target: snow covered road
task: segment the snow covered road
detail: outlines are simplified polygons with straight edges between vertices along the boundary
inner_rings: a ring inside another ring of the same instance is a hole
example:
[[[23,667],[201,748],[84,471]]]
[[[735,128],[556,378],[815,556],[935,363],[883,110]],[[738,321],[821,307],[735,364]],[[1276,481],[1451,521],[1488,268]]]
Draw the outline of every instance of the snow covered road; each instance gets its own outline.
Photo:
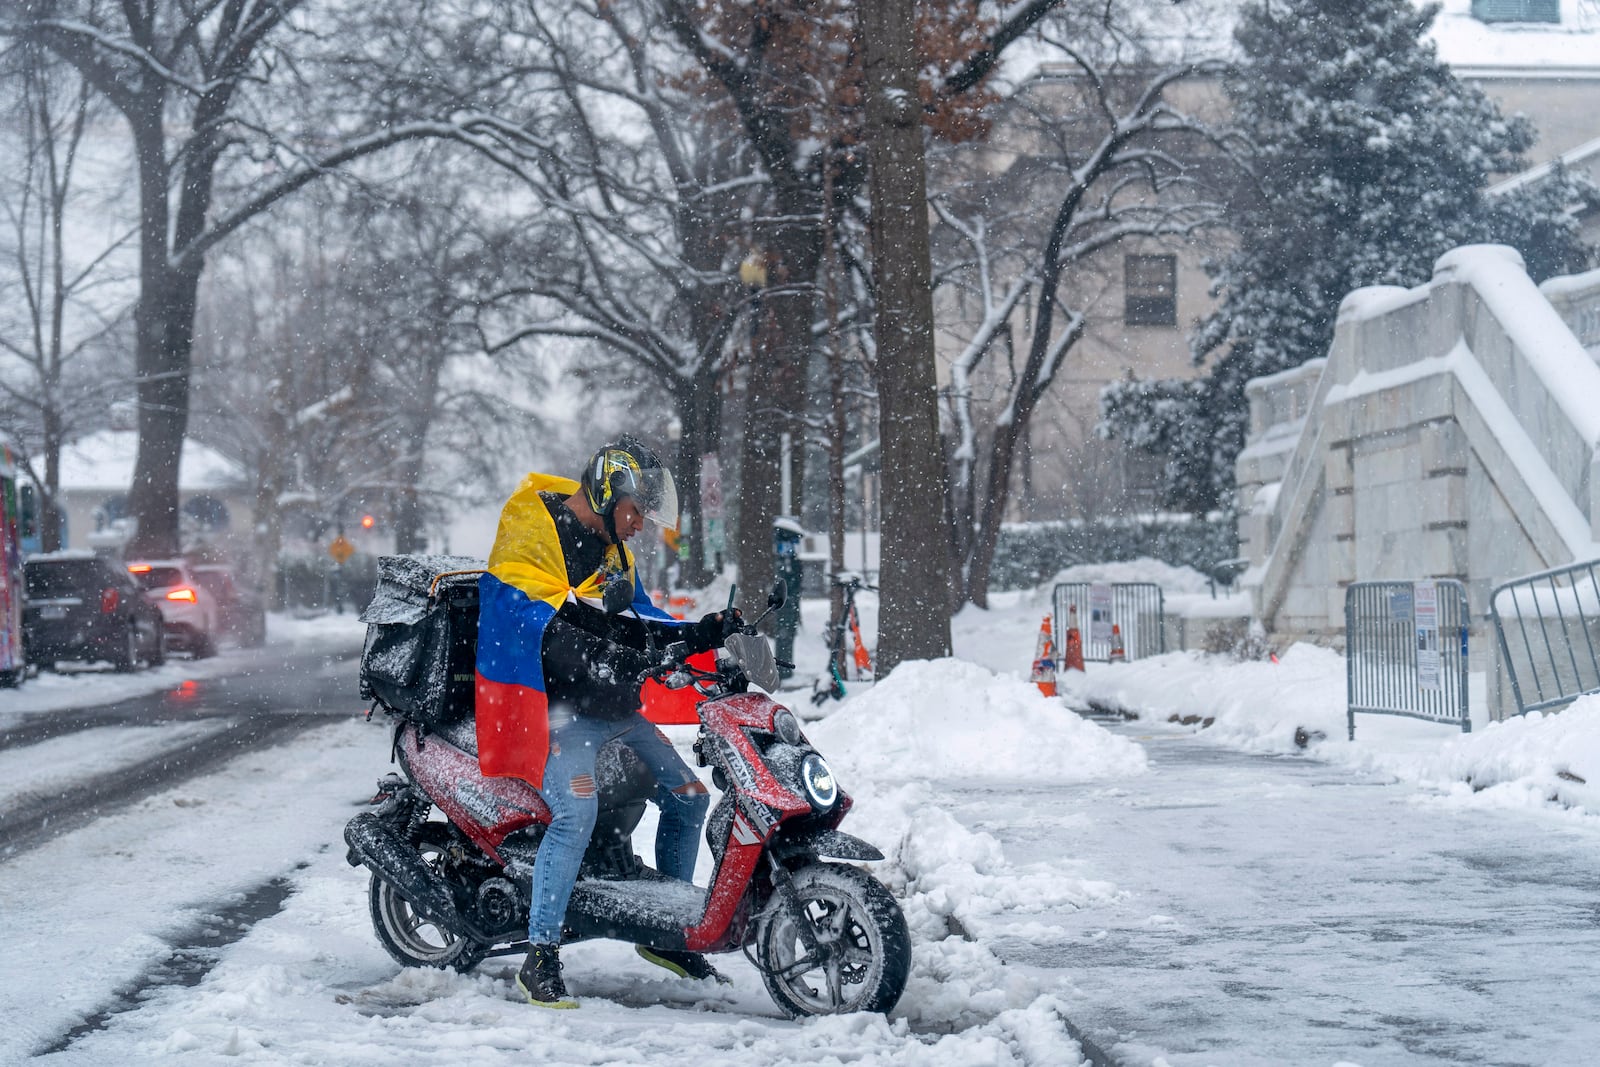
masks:
[[[1600,833],[1592,819],[1553,819],[1549,813],[1462,809],[1392,778],[1299,757],[1239,754],[1188,734],[1150,731],[1133,724],[1114,731],[1137,739],[1150,754],[1150,773],[1120,786],[1089,785],[1037,792],[993,790],[966,800],[959,809],[961,820],[1000,839],[1018,857],[1056,856],[1078,873],[1116,883],[1120,897],[1105,906],[1035,915],[1021,908],[1005,917],[1017,931],[993,930],[987,944],[1008,962],[1049,968],[1070,980],[1069,1015],[1091,1041],[1119,1063],[1187,1065],[1592,1063],[1600,1038]]]

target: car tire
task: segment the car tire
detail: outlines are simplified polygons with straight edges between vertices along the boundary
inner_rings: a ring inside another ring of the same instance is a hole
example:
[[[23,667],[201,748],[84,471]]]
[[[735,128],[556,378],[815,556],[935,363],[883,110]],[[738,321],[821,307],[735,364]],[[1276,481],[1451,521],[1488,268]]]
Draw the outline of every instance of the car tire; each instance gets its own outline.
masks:
[[[138,630],[136,625],[130,622],[126,628],[121,642],[112,652],[111,660],[115,671],[121,673],[133,672],[138,666]]]
[[[196,634],[193,646],[193,658],[197,660],[209,658],[215,655],[217,651],[216,643],[210,634]]]
[[[153,646],[147,658],[149,666],[153,668],[163,666],[167,659],[166,636],[164,628],[158,626]]]

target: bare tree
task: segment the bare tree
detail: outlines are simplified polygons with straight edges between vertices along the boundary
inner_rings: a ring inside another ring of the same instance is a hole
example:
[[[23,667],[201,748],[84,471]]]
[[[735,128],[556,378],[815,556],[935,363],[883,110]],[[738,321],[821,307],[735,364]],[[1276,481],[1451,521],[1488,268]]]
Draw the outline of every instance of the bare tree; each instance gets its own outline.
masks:
[[[964,345],[951,363],[949,401],[954,437],[951,450],[960,592],[963,600],[985,606],[990,572],[1018,458],[1038,403],[1052,385],[1087,324],[1087,305],[1067,291],[1067,280],[1093,263],[1096,256],[1126,240],[1178,239],[1222,222],[1221,200],[1198,179],[1231,151],[1235,135],[1175,106],[1167,97],[1174,86],[1220,74],[1218,62],[1169,63],[1121,69],[1056,36],[1046,35],[1070,65],[1070,77],[1056,80],[1067,95],[1032,110],[1041,123],[1037,137],[1045,166],[1012,166],[1013,174],[942,192],[933,201],[948,259],[941,277],[953,288],[963,290],[976,311],[966,322]],[[986,366],[993,403],[977,404],[975,381]],[[1047,214],[1048,226],[1038,227],[1036,212]]]
[[[742,581],[764,588],[772,579],[771,522],[778,512],[782,435],[799,442],[805,432],[806,388],[817,330],[818,275],[824,260],[826,221],[839,219],[865,187],[867,155],[861,148],[863,82],[855,19],[867,5],[838,0],[799,5],[778,0],[655,0],[681,43],[704,73],[708,98],[725,106],[755,153],[772,192],[755,238],[766,254],[769,289],[762,301],[764,318],[748,380],[749,397],[742,444],[738,560]],[[919,73],[914,98],[922,104],[922,121],[937,135],[956,142],[983,132],[982,108],[991,98],[982,86],[1003,51],[1060,0],[1035,0],[1004,6],[969,0],[954,5],[920,5],[915,32]],[[803,480],[804,453],[795,451],[796,483]],[[943,486],[928,486],[934,500],[943,501]],[[905,532],[889,529],[890,544]]]
[[[527,154],[518,176],[534,207],[501,258],[508,267],[504,284],[489,295],[479,319],[486,351],[503,354],[535,340],[583,352],[599,397],[616,407],[620,396],[647,395],[637,374],[667,392],[680,428],[675,471],[688,521],[689,552],[680,578],[693,587],[709,580],[701,488],[702,463],[722,449],[722,384],[732,373],[741,326],[751,321],[755,302],[738,275],[749,246],[748,209],[762,194],[749,153],[727,127],[696,113],[694,97],[675,84],[683,62],[648,6],[564,4],[548,18],[539,3],[528,3],[511,29],[520,36],[527,91],[540,95],[551,133],[543,151]]]
[[[451,365],[482,354],[473,321],[482,295],[497,283],[504,237],[479,208],[492,186],[469,160],[435,146],[418,145],[393,177],[346,186],[325,186],[283,208],[281,224],[254,226],[249,238],[220,256],[203,290],[197,347],[195,433],[241,457],[257,478],[257,555],[266,562],[277,558],[283,534],[279,501],[288,496],[329,524],[381,506],[398,551],[420,551],[453,507],[487,495],[493,458],[512,450],[488,442],[506,422],[529,423],[529,414],[476,386],[451,379]],[[449,472],[427,465],[429,455],[449,457]]]
[[[60,497],[60,466],[62,446],[104,412],[118,383],[127,385],[126,376],[106,372],[108,341],[126,320],[126,301],[113,284],[121,280],[116,259],[122,243],[114,239],[87,255],[74,252],[67,234],[75,213],[84,214],[80,155],[87,130],[97,118],[93,90],[79,75],[38,47],[21,42],[0,56],[0,73],[15,90],[4,138],[16,147],[17,170],[7,172],[0,202],[5,224],[0,273],[0,351],[14,366],[0,373],[0,424],[21,447],[22,461],[40,495],[40,541],[46,552],[61,548],[64,536]]]
[[[196,297],[200,278],[210,250],[276,203],[322,177],[399,143],[425,138],[459,139],[496,157],[506,142],[526,142],[527,130],[482,109],[491,87],[477,81],[448,101],[419,89],[446,73],[469,81],[477,76],[470,56],[443,72],[416,49],[391,53],[388,87],[412,85],[417,102],[372,91],[371,107],[334,109],[321,129],[289,123],[291,99],[318,95],[303,63],[283,43],[309,49],[320,40],[374,39],[349,26],[342,33],[329,23],[335,16],[360,15],[328,6],[315,13],[326,22],[313,26],[305,0],[149,0],[112,5],[86,0],[25,0],[0,15],[0,36],[41,44],[75,67],[124,117],[131,135],[139,189],[139,294],[135,319],[139,444],[131,501],[137,524],[132,547],[137,552],[163,554],[178,550],[178,459],[187,430]],[[412,32],[437,32],[449,42],[452,26],[413,16]],[[404,56],[429,67],[422,71],[396,70]],[[384,7],[382,17],[405,21],[396,9]],[[291,82],[276,101],[269,90]]]

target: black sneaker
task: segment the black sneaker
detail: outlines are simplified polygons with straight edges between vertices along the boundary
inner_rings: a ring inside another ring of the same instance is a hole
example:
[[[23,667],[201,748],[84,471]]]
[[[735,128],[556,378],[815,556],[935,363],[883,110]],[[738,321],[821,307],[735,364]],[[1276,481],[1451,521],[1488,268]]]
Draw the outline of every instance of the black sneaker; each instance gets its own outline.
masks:
[[[579,1004],[569,996],[562,980],[558,946],[551,944],[532,944],[526,959],[516,979],[515,986],[532,1005],[555,1009],[575,1009]]]
[[[731,979],[714,968],[702,953],[649,948],[643,945],[636,945],[636,951],[643,959],[671,971],[680,977],[699,979],[714,979],[718,984],[731,985]]]

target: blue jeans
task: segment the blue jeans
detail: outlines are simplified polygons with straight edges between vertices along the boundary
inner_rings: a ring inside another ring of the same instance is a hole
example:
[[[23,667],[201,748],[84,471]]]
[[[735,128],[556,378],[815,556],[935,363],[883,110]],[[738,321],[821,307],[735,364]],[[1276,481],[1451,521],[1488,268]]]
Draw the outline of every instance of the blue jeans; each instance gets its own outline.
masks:
[[[689,793],[677,791],[699,782],[663,734],[637,712],[619,721],[605,721],[576,716],[557,706],[550,707],[550,748],[539,793],[552,812],[553,819],[541,842],[534,866],[528,937],[532,944],[558,944],[567,905],[597,819],[598,801],[595,774],[597,752],[610,741],[620,740],[631,748],[650,769],[658,784],[654,799],[661,811],[656,838],[656,866],[664,875],[692,882],[698,847],[698,838],[710,798],[702,788]]]

